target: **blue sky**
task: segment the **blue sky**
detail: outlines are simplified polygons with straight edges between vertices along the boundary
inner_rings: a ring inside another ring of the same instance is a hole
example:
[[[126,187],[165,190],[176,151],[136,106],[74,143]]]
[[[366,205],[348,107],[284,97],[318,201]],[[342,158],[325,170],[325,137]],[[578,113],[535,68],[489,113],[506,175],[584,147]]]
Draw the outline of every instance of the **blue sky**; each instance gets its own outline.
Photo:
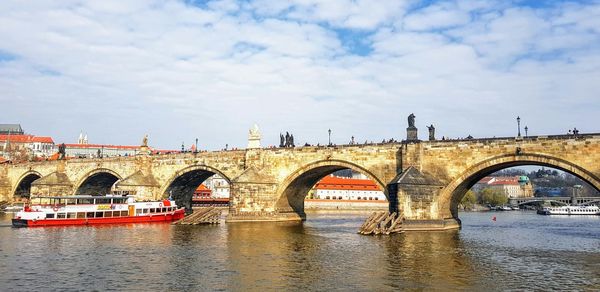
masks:
[[[564,133],[576,126],[582,132],[598,132],[600,108],[600,1],[363,1],[359,0],[217,1],[47,1],[25,6],[21,1],[1,1],[0,9],[0,103],[3,109],[0,123],[19,123],[32,134],[53,136],[57,142],[75,142],[81,130],[87,133],[91,143],[138,144],[146,133],[152,146],[165,149],[179,149],[182,142],[188,146],[198,137],[201,149],[219,149],[226,145],[245,148],[248,130],[256,122],[263,133],[263,145],[277,145],[280,131],[291,131],[299,143],[326,143],[329,128],[335,143],[347,143],[353,135],[360,142],[405,137],[406,116],[415,112],[421,138],[426,138],[426,125],[435,124],[439,137],[486,137],[515,135],[517,115],[532,135]]]

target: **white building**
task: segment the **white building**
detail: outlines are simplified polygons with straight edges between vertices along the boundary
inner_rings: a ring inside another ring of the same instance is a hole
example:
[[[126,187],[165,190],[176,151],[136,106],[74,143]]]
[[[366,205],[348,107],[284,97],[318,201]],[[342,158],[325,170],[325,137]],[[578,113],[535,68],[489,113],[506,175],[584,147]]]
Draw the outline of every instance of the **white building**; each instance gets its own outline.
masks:
[[[87,134],[80,133],[77,144],[65,144],[65,153],[67,157],[86,158],[111,157],[120,156],[130,156],[138,154],[140,150],[140,146],[113,145],[97,144],[89,144]]]
[[[512,177],[486,177],[481,180],[475,184],[471,189],[475,192],[479,192],[486,188],[497,190],[501,192],[509,198],[533,197],[533,187],[527,176],[516,176]]]
[[[43,157],[41,158],[49,157],[54,154],[56,150],[53,139],[50,137],[35,136],[26,134],[22,135],[8,135],[0,134],[0,155],[8,158],[10,152],[15,152],[23,151],[28,153],[28,155],[32,154],[36,157]]]
[[[211,190],[211,196],[214,198],[230,198],[230,188],[229,184],[226,179],[219,175],[220,174],[216,174],[207,179],[203,183],[207,188]]]
[[[57,152],[57,148],[55,146],[53,139],[50,137],[44,137],[34,136],[31,140],[29,147],[33,153],[37,157],[49,157],[53,155],[53,154]]]
[[[385,195],[373,181],[369,179],[361,179],[338,177],[331,175],[325,177],[315,185],[309,198],[327,200],[378,200],[385,201],[386,199]]]

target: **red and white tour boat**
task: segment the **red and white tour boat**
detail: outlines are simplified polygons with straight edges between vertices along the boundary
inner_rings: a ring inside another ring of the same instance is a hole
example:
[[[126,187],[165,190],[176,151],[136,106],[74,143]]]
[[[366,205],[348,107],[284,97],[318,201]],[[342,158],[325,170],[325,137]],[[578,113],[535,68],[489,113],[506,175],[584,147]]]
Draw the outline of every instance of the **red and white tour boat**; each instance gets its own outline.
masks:
[[[175,201],[167,200],[148,202],[135,202],[133,196],[113,195],[103,196],[64,196],[60,197],[46,196],[40,196],[30,199],[37,204],[26,205],[23,210],[16,213],[12,223],[14,227],[52,226],[73,225],[116,224],[123,223],[139,223],[173,221],[181,219],[185,216],[185,209],[176,207]]]

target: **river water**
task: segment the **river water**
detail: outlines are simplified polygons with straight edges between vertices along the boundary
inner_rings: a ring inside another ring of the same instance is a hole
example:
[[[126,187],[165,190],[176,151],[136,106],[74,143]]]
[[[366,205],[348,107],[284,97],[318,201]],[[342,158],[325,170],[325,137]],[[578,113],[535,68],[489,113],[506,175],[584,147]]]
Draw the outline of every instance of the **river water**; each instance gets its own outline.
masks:
[[[582,217],[565,217],[543,216],[531,212],[513,211],[509,212],[460,213],[464,228],[454,231],[408,233],[390,236],[362,236],[355,233],[369,214],[343,213],[309,213],[305,223],[265,223],[223,224],[212,226],[174,226],[166,223],[91,227],[0,228],[0,283],[2,291],[73,290],[208,291],[364,291],[433,290],[600,290],[600,216]],[[0,214],[0,224],[8,225],[13,214]]]

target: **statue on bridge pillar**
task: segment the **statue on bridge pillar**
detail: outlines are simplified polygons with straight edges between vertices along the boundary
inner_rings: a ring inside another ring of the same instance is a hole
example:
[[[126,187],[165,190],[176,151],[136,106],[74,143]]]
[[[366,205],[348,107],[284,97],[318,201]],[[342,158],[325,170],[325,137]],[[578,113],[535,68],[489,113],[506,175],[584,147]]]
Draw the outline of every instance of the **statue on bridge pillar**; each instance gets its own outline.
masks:
[[[411,113],[408,117],[408,127],[410,128],[414,128],[415,126],[415,121],[416,115],[415,117],[414,113]]]
[[[416,117],[412,112],[408,117],[407,139],[407,141],[418,141],[418,136],[417,129],[415,126],[415,119]]]
[[[427,126],[427,127],[429,131],[429,141],[434,141],[435,139],[435,128],[433,124],[430,125],[432,126]]]
[[[279,147],[283,148],[284,146],[285,148],[285,139],[284,135],[280,133],[280,142]]]
[[[58,148],[59,160],[63,160],[65,159],[66,151],[66,146],[63,142],[62,144],[60,144]]]
[[[150,155],[151,152],[148,146],[148,136],[146,133],[144,137],[143,136],[142,144],[139,149],[138,155]]]

